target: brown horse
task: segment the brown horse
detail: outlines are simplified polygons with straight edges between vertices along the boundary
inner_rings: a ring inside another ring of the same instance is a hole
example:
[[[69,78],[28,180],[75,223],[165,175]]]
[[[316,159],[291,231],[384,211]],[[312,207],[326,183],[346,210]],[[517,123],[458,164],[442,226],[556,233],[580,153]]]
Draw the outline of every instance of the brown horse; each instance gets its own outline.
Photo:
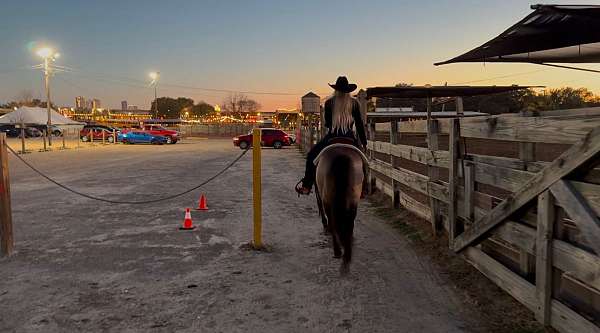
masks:
[[[342,257],[342,264],[340,270],[342,274],[347,273],[352,256],[353,235],[354,223],[361,194],[364,177],[363,167],[365,162],[364,155],[354,146],[346,144],[335,144],[325,148],[315,160],[317,164],[316,173],[316,194],[323,225],[325,232],[329,232],[332,237],[334,257],[338,258]]]

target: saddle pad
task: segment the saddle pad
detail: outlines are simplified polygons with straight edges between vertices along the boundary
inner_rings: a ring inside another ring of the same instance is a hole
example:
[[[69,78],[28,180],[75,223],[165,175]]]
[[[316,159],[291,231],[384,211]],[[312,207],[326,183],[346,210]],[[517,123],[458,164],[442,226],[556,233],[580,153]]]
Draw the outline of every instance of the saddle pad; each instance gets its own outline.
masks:
[[[321,157],[327,150],[332,149],[338,147],[347,147],[352,149],[359,153],[363,161],[364,166],[368,168],[369,164],[368,158],[366,156],[360,149],[353,145],[349,144],[336,143],[327,146],[323,149],[313,161],[314,166],[318,165],[318,163]]]

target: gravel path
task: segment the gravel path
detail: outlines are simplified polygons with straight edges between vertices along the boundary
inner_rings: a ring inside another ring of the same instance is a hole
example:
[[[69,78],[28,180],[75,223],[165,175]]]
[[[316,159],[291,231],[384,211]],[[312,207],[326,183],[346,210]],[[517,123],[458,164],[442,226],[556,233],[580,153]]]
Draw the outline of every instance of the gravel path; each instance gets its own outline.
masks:
[[[434,267],[421,259],[404,238],[373,214],[374,209],[367,201],[360,206],[355,234],[355,256],[348,277],[339,277],[339,261],[333,257],[327,240],[320,232],[321,227],[313,197],[298,199],[292,189],[302,172],[303,158],[294,147],[281,150],[264,149],[263,154],[263,241],[272,247],[270,252],[253,252],[239,247],[251,238],[251,158],[250,153],[220,178],[203,189],[208,199],[209,212],[192,212],[197,229],[188,233],[176,229],[183,220],[184,208],[195,206],[199,191],[176,200],[145,206],[107,205],[71,195],[36,176],[13,158],[10,162],[16,245],[17,252],[10,258],[0,259],[0,332],[63,332],[68,331],[171,332],[457,332],[477,330],[451,288],[438,275]],[[228,140],[189,140],[172,146],[116,146],[29,154],[24,157],[58,180],[91,194],[117,199],[142,200],[179,191],[200,182],[220,169],[239,153]]]

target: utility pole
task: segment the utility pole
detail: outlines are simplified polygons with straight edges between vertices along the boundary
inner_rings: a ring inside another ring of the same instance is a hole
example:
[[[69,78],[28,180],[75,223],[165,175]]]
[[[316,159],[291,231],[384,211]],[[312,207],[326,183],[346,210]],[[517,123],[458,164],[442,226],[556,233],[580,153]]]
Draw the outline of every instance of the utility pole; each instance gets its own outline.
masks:
[[[45,47],[38,50],[37,54],[44,59],[43,70],[44,68],[45,88],[46,92],[47,114],[47,120],[46,135],[50,146],[52,145],[51,132],[52,132],[50,128],[52,124],[51,115],[51,109],[50,86],[50,72],[51,70],[50,65],[50,61],[55,61],[61,54],[54,52],[51,48]]]
[[[52,146],[51,133],[50,128],[52,124],[51,117],[51,111],[50,88],[50,78],[49,59],[47,56],[44,60],[44,69],[45,83],[47,107],[47,123],[46,134],[48,141],[49,146]]]

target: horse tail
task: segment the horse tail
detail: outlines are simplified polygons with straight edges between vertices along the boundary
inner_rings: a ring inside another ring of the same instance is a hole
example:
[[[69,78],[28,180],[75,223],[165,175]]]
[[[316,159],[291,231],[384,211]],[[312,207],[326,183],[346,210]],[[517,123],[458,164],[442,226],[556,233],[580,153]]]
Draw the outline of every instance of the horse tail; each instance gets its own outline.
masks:
[[[357,203],[353,202],[349,198],[349,191],[352,191],[351,187],[352,183],[350,178],[353,174],[351,168],[353,161],[351,157],[347,155],[337,155],[332,164],[332,169],[335,175],[335,192],[333,207],[333,212],[336,221],[335,226],[336,229],[334,237],[338,236],[339,242],[343,249],[342,265],[340,270],[342,274],[348,273],[352,255],[354,220],[356,216],[357,208]]]

